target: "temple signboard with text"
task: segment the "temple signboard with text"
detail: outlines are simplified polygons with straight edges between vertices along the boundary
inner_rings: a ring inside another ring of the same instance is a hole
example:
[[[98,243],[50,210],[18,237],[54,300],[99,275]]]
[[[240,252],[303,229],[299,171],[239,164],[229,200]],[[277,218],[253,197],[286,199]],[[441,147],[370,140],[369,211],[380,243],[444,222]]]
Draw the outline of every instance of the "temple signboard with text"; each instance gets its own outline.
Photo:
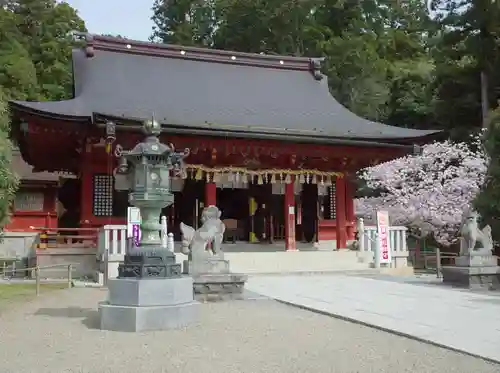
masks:
[[[378,237],[377,241],[380,252],[380,264],[387,264],[391,263],[391,251],[389,233],[389,215],[387,211],[377,211],[377,229]]]
[[[135,246],[139,246],[140,238],[140,231],[141,217],[139,208],[135,207],[128,207],[127,214],[127,238],[133,238],[134,244]]]

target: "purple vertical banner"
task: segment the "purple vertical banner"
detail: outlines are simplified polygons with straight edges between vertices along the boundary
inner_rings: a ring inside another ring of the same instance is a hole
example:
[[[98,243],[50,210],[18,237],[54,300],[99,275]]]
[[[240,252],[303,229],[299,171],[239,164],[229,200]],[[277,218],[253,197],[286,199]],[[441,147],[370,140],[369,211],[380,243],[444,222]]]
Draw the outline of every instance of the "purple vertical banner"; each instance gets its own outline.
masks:
[[[133,227],[132,232],[134,245],[135,247],[139,247],[140,245],[140,238],[141,234],[140,229],[140,225],[138,224],[133,224]]]

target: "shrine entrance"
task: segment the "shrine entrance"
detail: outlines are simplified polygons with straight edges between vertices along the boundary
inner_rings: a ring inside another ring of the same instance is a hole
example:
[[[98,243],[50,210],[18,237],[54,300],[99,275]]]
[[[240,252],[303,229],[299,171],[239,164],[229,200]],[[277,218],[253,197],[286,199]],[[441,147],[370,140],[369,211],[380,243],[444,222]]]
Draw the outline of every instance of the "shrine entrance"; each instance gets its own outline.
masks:
[[[249,233],[249,226],[248,222],[249,218],[249,204],[248,189],[217,188],[217,207],[221,210],[222,214],[221,218],[226,226],[226,241],[229,243],[239,241],[248,241]]]
[[[58,190],[57,198],[58,202],[57,210],[58,220],[58,228],[79,228],[81,224],[80,220],[81,208],[81,179],[64,179]]]

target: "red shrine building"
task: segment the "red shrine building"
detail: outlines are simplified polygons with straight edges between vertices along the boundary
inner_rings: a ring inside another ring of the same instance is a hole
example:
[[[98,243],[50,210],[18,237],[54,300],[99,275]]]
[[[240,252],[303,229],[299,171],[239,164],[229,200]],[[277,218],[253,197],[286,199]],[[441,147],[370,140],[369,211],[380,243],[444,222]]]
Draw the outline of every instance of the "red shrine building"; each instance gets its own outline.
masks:
[[[54,102],[10,101],[13,119],[12,130],[24,160],[37,172],[58,173],[57,191],[50,182],[50,211],[56,213],[56,201],[62,208],[51,223],[61,228],[98,227],[108,224],[126,224],[128,186],[115,174],[121,149],[129,149],[142,140],[141,127],[144,121],[153,118],[162,125],[161,140],[179,149],[190,148],[190,154],[186,159],[186,171],[171,180],[176,203],[164,210],[170,229],[178,240],[180,221],[197,227],[203,206],[217,204],[227,225],[228,241],[271,242],[282,240],[288,250],[296,249],[296,241],[323,242],[336,241],[336,248],[344,248],[354,236],[355,219],[353,206],[354,188],[351,178],[358,169],[414,152],[415,144],[429,141],[435,132],[394,127],[360,118],[338,103],[330,94],[326,76],[321,73],[321,59],[253,54],[170,45],[162,45],[102,36],[85,35],[85,46],[73,51],[74,96],[70,100]],[[22,193],[40,191],[36,187],[24,189]],[[22,221],[13,224],[20,228]]]

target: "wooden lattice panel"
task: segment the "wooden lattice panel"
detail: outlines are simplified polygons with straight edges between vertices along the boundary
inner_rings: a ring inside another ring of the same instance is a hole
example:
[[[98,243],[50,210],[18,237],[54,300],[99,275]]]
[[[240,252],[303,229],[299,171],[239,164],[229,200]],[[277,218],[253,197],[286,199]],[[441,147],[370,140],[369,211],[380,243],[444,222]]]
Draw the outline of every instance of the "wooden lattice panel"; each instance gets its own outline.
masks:
[[[336,219],[336,190],[335,185],[333,185],[328,188],[328,193],[330,212],[330,219]]]
[[[104,174],[97,174],[93,176],[93,216],[113,216],[113,176]]]

